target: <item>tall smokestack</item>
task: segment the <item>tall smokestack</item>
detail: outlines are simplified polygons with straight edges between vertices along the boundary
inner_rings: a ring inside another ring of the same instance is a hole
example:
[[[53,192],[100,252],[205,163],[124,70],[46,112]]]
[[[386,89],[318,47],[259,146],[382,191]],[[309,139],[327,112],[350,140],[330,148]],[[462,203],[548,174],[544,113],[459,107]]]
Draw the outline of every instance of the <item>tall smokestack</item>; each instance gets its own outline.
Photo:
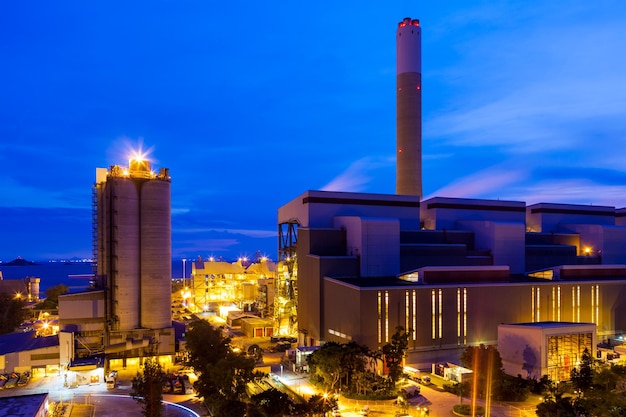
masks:
[[[397,148],[396,157],[396,194],[405,195],[422,196],[422,160],[421,156],[422,142],[422,132],[421,113],[422,105],[421,82],[421,30],[419,20],[406,18],[398,24],[396,35],[396,68],[397,76],[396,123],[397,135],[396,144]]]

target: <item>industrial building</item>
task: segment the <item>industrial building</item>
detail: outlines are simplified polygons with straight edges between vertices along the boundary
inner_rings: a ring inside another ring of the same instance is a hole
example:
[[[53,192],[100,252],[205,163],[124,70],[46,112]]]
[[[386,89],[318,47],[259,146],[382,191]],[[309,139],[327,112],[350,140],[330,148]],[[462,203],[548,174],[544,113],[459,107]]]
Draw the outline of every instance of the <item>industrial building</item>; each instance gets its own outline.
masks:
[[[596,325],[592,323],[541,322],[537,323],[499,324],[498,337],[498,346],[501,353],[502,363],[506,373],[539,380],[543,375],[548,375],[552,381],[559,381],[568,380],[573,369],[578,366],[584,350],[587,349],[590,354],[594,351],[597,344],[596,335]]]
[[[399,23],[396,31],[397,63],[396,195],[314,191],[307,191],[281,207],[278,212],[279,246],[279,264],[288,265],[287,275],[297,311],[296,323],[300,346],[316,346],[328,341],[343,343],[354,341],[376,351],[390,341],[398,325],[411,330],[407,363],[423,370],[438,362],[455,362],[466,345],[498,344],[498,327],[502,324],[530,323],[532,329],[544,322],[590,323],[595,328],[585,344],[622,334],[626,328],[626,208],[545,203],[528,205],[522,201],[509,201],[436,197],[422,200],[421,143],[421,28],[418,20],[407,18]],[[551,363],[539,369],[561,377],[568,372]],[[567,351],[569,364],[578,362],[582,349]]]
[[[131,159],[127,167],[116,165],[97,169],[93,197],[93,243],[94,259],[97,259],[94,291],[63,295],[59,299],[59,323],[62,333],[70,333],[72,342],[66,359],[70,362],[95,355],[105,355],[107,369],[141,366],[141,357],[158,357],[163,365],[172,363],[175,353],[175,334],[171,319],[171,223],[170,178],[168,169],[162,167],[158,173],[152,171],[150,161],[138,156]]]
[[[420,202],[418,197],[393,195],[308,191],[279,209],[279,223],[297,224],[296,256],[299,294],[298,301],[299,340],[302,345],[317,345],[329,340],[341,343],[354,341],[376,350],[389,342],[397,325],[412,330],[407,362],[422,368],[436,362],[455,361],[465,345],[498,344],[498,325],[505,323],[534,323],[547,321],[595,324],[599,340],[621,334],[626,328],[626,226],[622,226],[622,210],[606,207],[554,204],[541,204],[526,206],[523,202],[433,198]]]
[[[49,414],[48,410],[49,402],[48,393],[38,393],[40,394],[35,394],[0,398],[0,417],[47,417]]]
[[[241,311],[257,311],[264,317],[272,315],[273,297],[273,283],[276,273],[276,264],[265,257],[260,257],[257,262],[251,263],[243,259],[231,263],[210,259],[206,261],[201,260],[193,261],[190,277],[190,285],[183,290],[184,305],[192,312],[216,312],[225,318],[229,310],[234,309]]]
[[[0,271],[0,294],[6,294],[16,298],[21,299],[27,302],[35,302],[39,301],[39,292],[40,278],[34,277],[27,277],[23,279],[4,279],[3,276],[2,271]]]

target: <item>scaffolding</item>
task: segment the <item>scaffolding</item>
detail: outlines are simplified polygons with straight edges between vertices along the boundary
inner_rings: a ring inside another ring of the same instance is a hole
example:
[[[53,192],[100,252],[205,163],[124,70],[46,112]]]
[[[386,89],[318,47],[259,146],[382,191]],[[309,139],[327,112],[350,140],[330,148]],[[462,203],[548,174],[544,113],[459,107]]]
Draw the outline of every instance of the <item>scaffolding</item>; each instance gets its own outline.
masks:
[[[276,292],[273,309],[274,313],[274,329],[273,334],[278,337],[297,337],[298,331],[297,306],[298,295],[297,278],[297,256],[296,252],[297,242],[297,234],[298,222],[294,220],[279,224],[278,237],[279,241],[277,274],[275,282],[275,290]]]

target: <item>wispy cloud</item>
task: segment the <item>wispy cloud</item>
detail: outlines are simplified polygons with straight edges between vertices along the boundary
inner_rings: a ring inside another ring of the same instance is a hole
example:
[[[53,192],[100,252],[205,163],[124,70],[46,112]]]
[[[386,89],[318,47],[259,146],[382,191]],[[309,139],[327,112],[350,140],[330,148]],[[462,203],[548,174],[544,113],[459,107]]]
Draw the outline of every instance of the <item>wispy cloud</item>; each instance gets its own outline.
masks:
[[[277,237],[277,231],[260,230],[250,229],[230,229],[207,227],[197,227],[191,228],[187,227],[185,228],[176,228],[173,230],[177,233],[192,234],[215,233],[222,233],[229,234],[242,235],[253,238],[258,238]]]
[[[488,168],[460,179],[438,190],[425,198],[429,198],[435,196],[469,198],[486,198],[486,196],[491,196],[499,190],[504,190],[509,186],[519,182],[528,177],[528,173],[521,168],[508,167],[504,165],[497,166]]]
[[[470,35],[471,42],[459,41],[460,60],[446,76],[459,87],[451,95],[449,109],[425,122],[426,136],[446,141],[449,145],[474,146],[498,146],[502,153],[534,153],[581,147],[592,131],[602,130],[602,124],[618,126],[626,132],[626,120],[622,117],[626,104],[626,73],[622,70],[626,65],[626,56],[620,52],[626,49],[626,33],[622,19],[606,19],[596,22],[588,18],[594,5],[569,10],[571,19],[519,18],[519,7],[512,6],[507,10],[497,9],[497,15],[511,22],[519,22],[519,27],[506,26],[506,30],[485,30],[477,27]],[[500,22],[484,20],[478,24],[497,26]],[[488,16],[495,14],[490,5]]]
[[[354,162],[343,172],[336,177],[320,189],[324,191],[362,192],[367,189],[369,184],[374,178],[377,170],[391,166],[395,164],[394,158],[376,157],[365,157]]]

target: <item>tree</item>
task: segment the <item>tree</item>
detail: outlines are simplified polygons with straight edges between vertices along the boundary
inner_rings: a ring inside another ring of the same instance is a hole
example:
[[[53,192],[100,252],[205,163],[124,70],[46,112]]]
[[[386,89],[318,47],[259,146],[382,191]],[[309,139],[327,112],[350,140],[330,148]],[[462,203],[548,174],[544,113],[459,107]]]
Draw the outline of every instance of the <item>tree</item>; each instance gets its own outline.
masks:
[[[230,346],[230,338],[222,336],[222,328],[216,328],[206,321],[200,320],[192,323],[186,334],[187,348],[189,354],[188,361],[198,375],[198,380],[193,384],[199,395],[206,400],[215,415],[226,416],[236,416],[245,414],[246,408],[243,402],[246,384],[252,380],[262,378],[265,374],[254,371],[255,359],[246,357],[246,353],[235,353]]]
[[[150,359],[144,363],[143,369],[143,373],[138,372],[136,376],[132,381],[132,390],[130,395],[139,403],[142,404],[143,417],[162,417],[162,399],[163,371],[161,367],[156,360]]]
[[[403,362],[408,346],[408,341],[412,330],[405,331],[404,326],[397,326],[394,334],[393,334],[391,342],[383,346],[382,350],[385,358],[385,362],[389,371],[389,377],[394,384],[399,380],[403,373]]]
[[[252,396],[251,401],[258,409],[262,416],[267,417],[281,417],[290,414],[294,404],[288,395],[274,388],[273,388]]]
[[[69,287],[63,284],[58,284],[60,285],[53,286],[49,288],[45,291],[46,297],[44,301],[36,306],[36,309],[41,310],[53,310],[58,308],[58,299],[60,295],[64,294],[69,292]]]
[[[15,331],[26,318],[26,311],[24,310],[25,302],[20,298],[15,298],[8,294],[0,294],[0,334],[7,334]]]
[[[594,375],[593,364],[593,359],[588,348],[585,348],[582,354],[580,364],[577,368],[573,368],[570,375],[571,381],[577,391],[578,390],[584,394],[592,387]]]
[[[341,344],[334,342],[327,342],[319,349],[313,352],[307,359],[311,375],[314,380],[320,380],[323,384],[325,388],[331,391],[335,390],[335,385],[339,382],[343,371],[343,348]]]
[[[536,410],[536,415],[539,417],[575,417],[577,414],[571,401],[571,397],[563,397],[562,394],[557,392],[554,396],[547,397],[545,401],[537,405]]]

